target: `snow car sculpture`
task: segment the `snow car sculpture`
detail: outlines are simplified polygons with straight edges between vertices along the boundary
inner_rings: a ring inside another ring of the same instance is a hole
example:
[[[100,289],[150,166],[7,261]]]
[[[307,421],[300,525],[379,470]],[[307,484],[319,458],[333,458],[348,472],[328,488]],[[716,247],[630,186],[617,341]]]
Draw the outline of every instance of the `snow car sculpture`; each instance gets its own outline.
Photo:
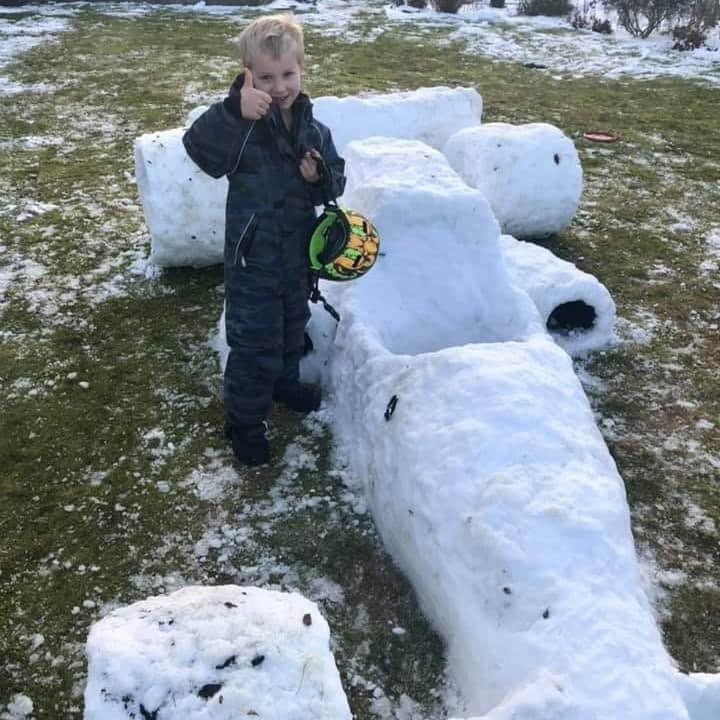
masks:
[[[343,316],[330,349],[326,383],[335,389],[334,410],[344,456],[363,485],[383,541],[415,586],[424,611],[447,640],[450,666],[467,702],[467,716],[492,720],[688,720],[672,661],[666,652],[640,580],[623,483],[600,434],[568,355],[550,340],[533,305],[511,286],[501,259],[498,225],[484,197],[464,184],[440,154],[419,143],[374,139],[350,144],[345,150],[350,172],[345,200],[373,218],[384,240],[385,256],[362,283],[339,288],[331,299]],[[319,329],[331,333],[327,320],[318,316]]]

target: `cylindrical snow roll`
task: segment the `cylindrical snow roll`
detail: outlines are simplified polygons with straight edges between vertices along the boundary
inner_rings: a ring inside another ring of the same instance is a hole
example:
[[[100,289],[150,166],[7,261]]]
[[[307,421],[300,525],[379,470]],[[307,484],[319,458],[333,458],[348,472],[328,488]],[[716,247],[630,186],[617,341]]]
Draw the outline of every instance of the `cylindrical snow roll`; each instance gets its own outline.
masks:
[[[296,593],[283,593],[252,587],[228,585],[212,587],[186,587],[169,595],[153,597],[113,611],[92,626],[87,642],[88,680],[85,692],[85,720],[129,720],[133,718],[162,718],[166,720],[225,720],[256,715],[277,720],[299,720],[312,717],[321,720],[350,720],[351,715],[330,647],[329,627],[316,604]]]
[[[489,123],[478,127],[462,129],[451,137],[443,149],[451,165],[471,186],[481,190],[488,200],[504,232],[525,239],[542,237],[559,232],[568,226],[577,210],[582,190],[582,168],[573,142],[556,127],[542,122],[517,126],[504,123]]]
[[[580,270],[574,265],[557,257],[548,250],[535,244],[518,240],[509,235],[501,235],[500,246],[511,281],[518,287],[528,293],[535,304],[542,319],[555,341],[569,353],[574,354],[594,350],[607,345],[612,341],[615,315],[615,305],[607,288],[592,275]]]
[[[419,140],[440,150],[450,137],[460,129],[480,125],[482,113],[482,97],[472,88],[431,87],[407,92],[338,98],[333,96],[315,98],[313,105],[314,116],[331,128],[336,149],[341,155],[349,141],[376,136],[383,136]]]
[[[189,158],[182,143],[183,128],[141,135],[135,142],[135,171],[138,190],[151,240],[151,261],[162,267],[183,266],[202,267],[222,262],[223,257],[227,179],[214,179],[199,169]]]

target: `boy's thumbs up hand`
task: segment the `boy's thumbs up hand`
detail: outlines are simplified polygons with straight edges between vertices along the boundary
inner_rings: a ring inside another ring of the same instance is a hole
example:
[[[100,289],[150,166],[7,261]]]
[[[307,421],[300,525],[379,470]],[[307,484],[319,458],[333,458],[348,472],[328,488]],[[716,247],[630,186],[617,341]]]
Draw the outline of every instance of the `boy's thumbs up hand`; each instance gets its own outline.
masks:
[[[246,68],[244,72],[244,82],[240,94],[240,98],[241,114],[243,118],[250,120],[257,120],[263,117],[267,112],[272,100],[270,95],[254,87],[252,73],[250,69]]]

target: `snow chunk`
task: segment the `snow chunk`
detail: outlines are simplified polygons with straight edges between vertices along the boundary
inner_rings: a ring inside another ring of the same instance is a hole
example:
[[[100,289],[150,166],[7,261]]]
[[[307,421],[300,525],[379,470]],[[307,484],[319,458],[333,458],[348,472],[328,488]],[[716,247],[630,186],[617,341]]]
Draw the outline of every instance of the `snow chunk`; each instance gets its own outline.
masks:
[[[525,239],[541,237],[559,232],[569,225],[577,210],[582,190],[582,170],[574,144],[561,130],[549,124],[538,123],[516,126],[504,123],[490,123],[477,127],[463,129],[451,137],[443,150],[453,168],[472,186],[482,191],[497,217],[503,232]]]
[[[52,203],[41,202],[30,199],[25,202],[23,209],[16,217],[16,222],[22,222],[30,218],[58,209],[58,206]]]
[[[200,170],[187,155],[182,144],[183,129],[171,130],[143,135],[135,140],[135,174],[146,223],[151,239],[150,261],[160,267],[189,265],[199,267],[222,262],[225,226],[225,202],[228,184],[227,178],[214,179]]]
[[[350,712],[329,646],[329,627],[315,604],[297,594],[268,591],[253,587],[224,586],[204,587],[187,587],[167,596],[153,597],[114,611],[92,626],[87,642],[88,682],[85,692],[85,720],[126,720],[132,717],[148,717],[157,713],[165,720],[233,719],[255,714],[280,720],[350,720]]]
[[[23,694],[16,694],[8,705],[7,707],[7,711],[0,715],[0,720],[22,720],[32,714],[33,710],[33,702],[29,697]]]
[[[460,129],[480,125],[482,113],[482,97],[472,88],[451,88],[441,87],[421,88],[413,91],[338,98],[333,96],[316,98],[313,103],[313,115],[331,128],[334,142],[339,153],[343,154],[348,142],[373,136],[383,136],[419,140],[440,149],[450,137]]]

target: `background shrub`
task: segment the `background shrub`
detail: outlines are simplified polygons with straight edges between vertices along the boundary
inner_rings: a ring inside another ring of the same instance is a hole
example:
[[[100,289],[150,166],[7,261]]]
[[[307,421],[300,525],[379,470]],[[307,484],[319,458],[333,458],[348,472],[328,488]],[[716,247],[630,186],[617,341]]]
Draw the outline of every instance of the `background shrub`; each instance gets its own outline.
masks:
[[[431,0],[432,5],[437,12],[457,13],[459,9],[465,2],[465,0]]]
[[[672,31],[672,36],[674,41],[673,49],[681,51],[693,50],[702,46],[705,42],[706,38],[706,34],[696,26],[688,25],[676,25]]]
[[[426,7],[428,3],[427,0],[407,0],[407,5],[408,5],[415,8],[422,9]]]
[[[490,7],[495,8],[504,8],[505,6],[505,0],[490,0],[489,5],[490,3]]]
[[[720,21],[720,0],[690,0],[678,15],[675,25],[671,28],[671,34],[674,41],[673,49],[683,51],[698,49],[705,44],[708,32],[718,25]]]
[[[666,21],[671,21],[676,18],[683,15],[694,2],[707,0],[604,0],[606,8],[612,8],[617,12],[619,24],[635,37],[646,38]],[[718,0],[708,0],[717,4]]]
[[[548,16],[561,16],[569,14],[572,8],[570,0],[520,0],[517,12],[522,15],[535,16],[539,15]]]
[[[598,18],[594,18],[592,22],[592,31],[603,34],[612,34],[612,25],[608,19],[601,20]]]
[[[704,35],[710,30],[718,25],[720,21],[720,0],[690,0],[689,4],[684,9],[680,14],[680,18],[685,22],[680,27],[684,26],[689,29],[691,28]]]

